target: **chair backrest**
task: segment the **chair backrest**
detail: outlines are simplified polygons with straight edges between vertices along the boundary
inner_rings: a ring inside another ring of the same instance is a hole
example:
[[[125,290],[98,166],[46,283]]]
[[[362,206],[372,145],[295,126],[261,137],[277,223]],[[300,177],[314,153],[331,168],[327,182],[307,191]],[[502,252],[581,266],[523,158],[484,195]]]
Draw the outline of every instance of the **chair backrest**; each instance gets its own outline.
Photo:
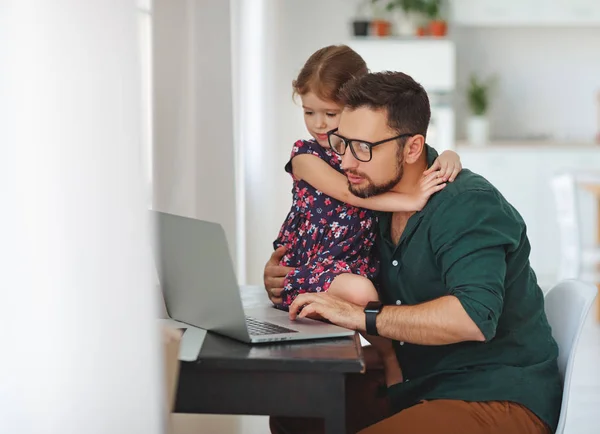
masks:
[[[556,219],[559,229],[560,249],[561,255],[558,273],[558,280],[579,278],[581,267],[581,247],[579,229],[578,203],[577,199],[576,180],[574,175],[570,173],[562,173],[553,177],[551,181],[551,185],[554,197],[556,214]]]
[[[558,363],[559,370],[563,380],[563,397],[557,434],[563,433],[569,396],[574,357],[580,335],[588,313],[597,293],[596,287],[590,284],[575,280],[566,280],[553,287],[545,296],[545,311],[552,330],[552,334],[558,345],[559,350]]]

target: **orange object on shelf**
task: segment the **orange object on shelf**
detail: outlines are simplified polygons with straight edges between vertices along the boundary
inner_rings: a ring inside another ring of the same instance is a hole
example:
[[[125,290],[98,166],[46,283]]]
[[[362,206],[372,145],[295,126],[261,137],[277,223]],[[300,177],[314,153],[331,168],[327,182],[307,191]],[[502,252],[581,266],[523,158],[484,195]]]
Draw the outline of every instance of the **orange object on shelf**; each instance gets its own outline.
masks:
[[[382,37],[387,36],[389,36],[391,32],[390,31],[391,26],[390,22],[383,20],[374,20],[372,23],[373,28],[375,35]]]
[[[424,26],[418,26],[416,30],[416,35],[419,36],[427,36],[428,32],[426,27]]]
[[[429,32],[431,36],[439,37],[443,37],[446,36],[447,32],[447,24],[445,21],[441,20],[434,20],[429,23]]]

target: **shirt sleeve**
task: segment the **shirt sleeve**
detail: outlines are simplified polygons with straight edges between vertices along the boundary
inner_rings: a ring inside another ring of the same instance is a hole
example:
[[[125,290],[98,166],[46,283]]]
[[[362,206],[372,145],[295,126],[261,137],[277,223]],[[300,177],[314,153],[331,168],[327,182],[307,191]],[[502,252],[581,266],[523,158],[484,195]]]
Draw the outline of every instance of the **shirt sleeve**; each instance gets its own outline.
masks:
[[[507,269],[507,255],[519,246],[520,240],[524,233],[524,224],[516,212],[496,191],[490,190],[464,191],[450,199],[434,212],[430,232],[430,242],[437,261],[441,269],[443,281],[449,294],[458,298],[466,312],[479,328],[487,342],[495,336],[499,317],[503,308],[505,284]]]

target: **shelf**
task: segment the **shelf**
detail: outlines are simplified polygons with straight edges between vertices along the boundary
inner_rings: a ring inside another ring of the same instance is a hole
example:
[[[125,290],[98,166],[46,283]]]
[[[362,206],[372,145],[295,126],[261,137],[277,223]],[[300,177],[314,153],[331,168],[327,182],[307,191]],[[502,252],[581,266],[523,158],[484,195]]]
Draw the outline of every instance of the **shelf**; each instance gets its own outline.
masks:
[[[557,140],[531,140],[524,139],[520,140],[492,140],[489,144],[482,146],[475,146],[470,144],[464,140],[456,141],[456,150],[481,151],[492,150],[496,151],[506,149],[504,150],[517,151],[522,150],[526,151],[537,150],[574,150],[572,149],[583,150],[600,151],[600,144],[590,141],[585,141],[577,140],[573,141]]]
[[[443,41],[453,42],[447,37],[420,36],[397,36],[393,35],[391,36],[382,37],[376,36],[352,36],[350,40],[357,41],[384,42],[419,42],[427,43]]]
[[[600,26],[600,3],[596,0],[523,0],[519,1],[493,0],[454,0],[451,4],[451,16],[450,21],[456,26],[491,27],[507,27],[516,26],[539,27],[586,26]]]

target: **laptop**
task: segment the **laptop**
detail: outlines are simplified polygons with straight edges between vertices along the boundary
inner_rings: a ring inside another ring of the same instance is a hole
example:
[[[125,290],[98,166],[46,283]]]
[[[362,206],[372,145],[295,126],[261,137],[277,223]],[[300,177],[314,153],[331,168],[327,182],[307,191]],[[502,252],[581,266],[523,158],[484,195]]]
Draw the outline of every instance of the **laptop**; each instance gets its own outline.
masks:
[[[249,343],[301,340],[354,336],[354,331],[320,321],[303,318],[293,321],[289,319],[289,314],[272,306],[265,292],[265,304],[259,307],[244,308],[223,228],[219,224],[155,211],[151,211],[154,226],[155,260],[168,314],[174,320]]]

